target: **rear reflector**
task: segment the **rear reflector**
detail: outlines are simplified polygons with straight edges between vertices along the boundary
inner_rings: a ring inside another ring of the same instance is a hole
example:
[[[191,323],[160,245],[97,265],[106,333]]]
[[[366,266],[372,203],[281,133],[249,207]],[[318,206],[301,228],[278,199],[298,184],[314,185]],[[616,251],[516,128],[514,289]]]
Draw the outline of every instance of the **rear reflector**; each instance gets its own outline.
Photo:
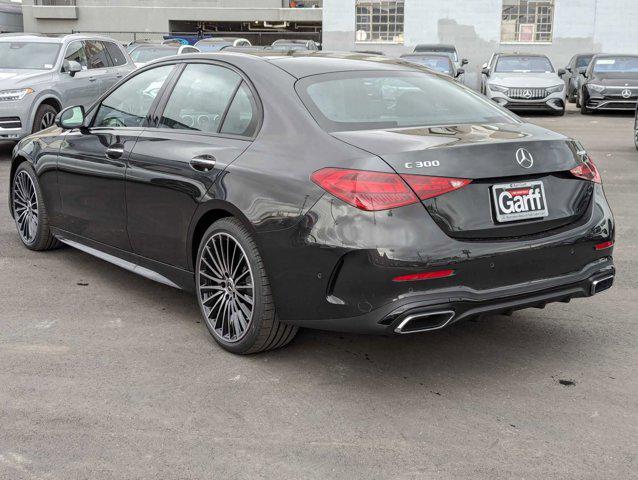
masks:
[[[391,173],[335,168],[325,168],[314,172],[311,176],[312,181],[333,195],[351,205],[365,211],[375,211],[386,210],[412,204],[422,200],[438,196],[463,187],[471,182],[471,180],[441,177],[434,177],[415,175],[399,175],[395,173]]]
[[[610,248],[614,246],[614,242],[612,241],[608,241],[595,245],[595,250],[602,250]]]
[[[396,277],[392,280],[395,282],[402,282],[415,281],[436,279],[448,277],[454,275],[454,270],[450,269],[445,269],[447,270],[442,270],[429,272],[425,272],[405,275]]]
[[[576,177],[596,183],[601,184],[601,178],[596,166],[590,158],[589,160],[570,170],[571,173]]]

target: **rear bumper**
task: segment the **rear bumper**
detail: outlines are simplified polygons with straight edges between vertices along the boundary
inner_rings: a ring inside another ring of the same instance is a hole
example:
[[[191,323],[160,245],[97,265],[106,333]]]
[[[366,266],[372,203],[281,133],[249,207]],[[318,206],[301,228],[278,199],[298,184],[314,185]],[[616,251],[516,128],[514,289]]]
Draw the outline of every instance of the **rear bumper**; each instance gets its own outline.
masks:
[[[581,270],[570,274],[529,283],[506,286],[484,291],[463,288],[408,297],[360,316],[334,319],[295,321],[286,321],[302,327],[358,333],[379,334],[398,334],[415,333],[440,329],[467,318],[484,315],[510,314],[514,311],[529,308],[544,308],[547,304],[557,302],[568,302],[575,298],[588,297],[602,292],[612,286],[615,275],[613,259],[609,256],[593,262]]]

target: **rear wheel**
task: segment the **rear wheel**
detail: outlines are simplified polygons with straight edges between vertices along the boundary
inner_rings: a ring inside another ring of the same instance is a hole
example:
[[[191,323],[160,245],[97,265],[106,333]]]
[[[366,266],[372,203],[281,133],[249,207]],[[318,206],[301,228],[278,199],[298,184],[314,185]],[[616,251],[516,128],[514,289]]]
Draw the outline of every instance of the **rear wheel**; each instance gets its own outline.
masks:
[[[55,118],[58,112],[53,106],[47,104],[43,104],[38,107],[36,113],[32,129],[32,133],[34,133],[46,129],[54,124]]]
[[[635,130],[634,131],[634,136],[635,146],[638,151],[638,129],[637,129]]]
[[[56,248],[60,246],[59,241],[51,234],[46,206],[44,200],[37,176],[30,164],[24,162],[17,167],[13,179],[11,197],[11,205],[16,225],[22,241],[27,248],[38,251]]]
[[[298,327],[284,324],[278,321],[268,278],[256,244],[247,228],[238,220],[231,218],[224,218],[211,225],[202,238],[198,251],[196,267],[196,282],[198,302],[208,330],[218,344],[230,352],[240,354],[249,354],[278,348],[287,344],[295,337]]]

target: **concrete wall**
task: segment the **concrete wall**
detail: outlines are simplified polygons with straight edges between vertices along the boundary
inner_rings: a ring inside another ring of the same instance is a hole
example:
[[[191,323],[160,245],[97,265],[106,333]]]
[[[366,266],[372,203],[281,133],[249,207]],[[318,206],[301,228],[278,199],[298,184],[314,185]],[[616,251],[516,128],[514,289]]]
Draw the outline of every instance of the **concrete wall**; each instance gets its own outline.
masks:
[[[89,31],[168,32],[170,20],[204,21],[304,21],[321,22],[322,16],[321,9],[303,8],[281,8],[288,3],[283,0],[77,0],[77,19],[41,18],[47,15],[47,9],[51,9],[51,17],[55,17],[55,7],[34,6],[34,0],[23,0],[24,23],[25,31],[44,33],[62,33],[74,30]]]
[[[547,54],[558,68],[564,67],[573,54],[580,52],[638,53],[638,0],[555,0],[554,36],[552,44],[504,44],[500,42],[502,0],[405,0],[405,44],[397,45],[366,43],[354,43],[355,15],[355,0],[324,0],[323,11],[323,49],[340,50],[379,50],[391,56],[411,52],[417,43],[454,43],[462,56],[471,62],[466,67],[466,84],[477,87],[481,67],[494,51],[537,52]]]
[[[4,0],[0,0],[0,32],[23,32],[23,18],[20,5]]]

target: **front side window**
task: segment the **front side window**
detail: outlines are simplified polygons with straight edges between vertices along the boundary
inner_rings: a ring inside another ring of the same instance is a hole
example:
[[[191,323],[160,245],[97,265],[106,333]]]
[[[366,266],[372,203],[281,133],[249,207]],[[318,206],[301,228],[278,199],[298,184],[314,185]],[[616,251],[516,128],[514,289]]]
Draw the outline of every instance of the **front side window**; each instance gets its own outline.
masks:
[[[120,47],[113,43],[109,42],[105,42],[104,45],[105,45],[111,59],[113,66],[121,66],[126,64],[127,62],[126,58]]]
[[[456,125],[470,123],[510,123],[514,120],[480,95],[451,80],[423,72],[367,72],[363,71],[319,75],[303,79],[296,85],[303,102],[316,120],[326,131],[337,131],[381,129],[424,126]]]
[[[7,69],[29,69],[48,70],[54,68],[60,47],[60,44],[51,43],[29,42],[18,42],[2,41],[0,44],[0,68]]]
[[[554,7],[554,0],[503,0],[502,13],[501,42],[530,43],[546,43],[552,41],[553,33]]]
[[[593,57],[593,55],[589,55],[591,56],[581,56],[577,58],[576,64],[576,68],[587,68]]]
[[[141,127],[154,101],[166,79],[173,69],[173,65],[168,65],[149,70],[141,73],[128,80],[104,99],[99,108],[93,123],[93,127]]]
[[[76,41],[69,44],[67,48],[65,56],[65,60],[78,62],[81,66],[83,70],[88,69],[88,62],[84,42],[80,41]]]
[[[553,66],[547,57],[537,56],[503,56],[499,58],[495,68],[496,73],[549,73],[554,72]]]
[[[222,118],[242,79],[238,74],[231,70],[220,66],[203,64],[190,64],[185,68],[176,84],[166,105],[160,121],[160,127],[166,128],[198,131],[206,133],[218,133]]]
[[[108,56],[105,45],[102,42],[90,40],[85,42],[86,53],[88,61],[89,69],[94,69],[105,68],[109,67],[109,63]]]
[[[401,44],[404,40],[404,0],[356,0],[356,19],[355,34],[357,43],[394,43]]]

